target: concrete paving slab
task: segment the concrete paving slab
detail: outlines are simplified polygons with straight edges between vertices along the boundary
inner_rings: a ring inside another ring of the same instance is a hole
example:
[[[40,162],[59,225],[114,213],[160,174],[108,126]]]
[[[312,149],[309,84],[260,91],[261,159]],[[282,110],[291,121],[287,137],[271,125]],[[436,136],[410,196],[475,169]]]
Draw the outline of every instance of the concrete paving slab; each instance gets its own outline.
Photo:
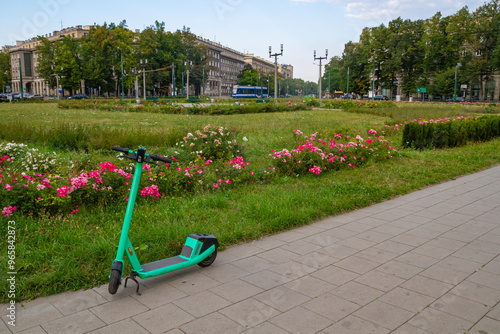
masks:
[[[469,330],[468,334],[483,334],[496,333],[499,331],[500,327],[500,321],[495,320],[490,318],[483,318]]]
[[[409,324],[434,334],[448,334],[465,333],[468,329],[472,327],[473,323],[468,321],[441,311],[430,308],[426,308],[426,309],[409,320]]]
[[[395,306],[376,300],[353,313],[354,316],[361,318],[365,320],[376,324],[382,327],[390,330],[394,330],[402,325],[408,321],[413,315],[413,313]]]
[[[132,319],[152,334],[159,334],[181,326],[191,321],[195,318],[175,305],[171,304],[168,304],[163,306],[153,309],[133,317]]]
[[[84,310],[79,312],[57,319],[41,325],[44,330],[49,334],[57,334],[61,333],[72,334],[81,334],[89,332],[101,327],[107,325],[88,310]]]
[[[205,290],[193,295],[174,301],[173,304],[179,307],[193,316],[197,318],[202,317],[206,315],[214,312],[226,307],[232,304],[232,303],[220,297],[212,292]]]
[[[232,303],[236,303],[243,300],[256,295],[264,291],[264,290],[254,285],[244,281],[239,279],[220,285],[209,290],[221,297],[232,302]]]
[[[327,318],[322,316],[303,307],[298,306],[271,319],[270,322],[292,333],[310,334],[317,333],[329,326],[333,323]]]
[[[340,333],[345,334],[386,334],[390,332],[390,330],[382,327],[373,323],[357,317],[351,315],[346,317],[340,321],[329,327],[322,332],[326,334],[336,334]]]
[[[469,321],[475,323],[485,316],[488,312],[490,308],[486,305],[481,303],[475,302],[470,300],[450,293],[443,296],[431,305],[432,308],[458,317]]]
[[[383,291],[352,281],[340,286],[335,288],[331,290],[331,293],[346,300],[350,301],[361,306],[363,306],[369,303],[383,295],[384,293]]]

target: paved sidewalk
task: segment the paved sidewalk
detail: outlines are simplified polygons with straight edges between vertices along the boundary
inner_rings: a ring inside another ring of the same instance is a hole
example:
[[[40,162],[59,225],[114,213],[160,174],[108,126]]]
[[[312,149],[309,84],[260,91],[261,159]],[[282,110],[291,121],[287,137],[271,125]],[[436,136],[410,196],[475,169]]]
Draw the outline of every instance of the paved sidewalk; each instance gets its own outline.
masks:
[[[388,201],[253,242],[232,247],[220,253],[214,264],[207,268],[192,267],[178,273],[141,281],[141,296],[136,295],[133,281],[126,290],[122,285],[115,296],[108,295],[107,285],[84,291],[70,292],[33,301],[17,307],[16,327],[7,326],[6,305],[1,305],[0,333],[121,333],[167,333],[171,334],[226,333],[273,333],[333,333],[464,334],[499,334],[500,327],[500,165],[484,171],[431,187]]]

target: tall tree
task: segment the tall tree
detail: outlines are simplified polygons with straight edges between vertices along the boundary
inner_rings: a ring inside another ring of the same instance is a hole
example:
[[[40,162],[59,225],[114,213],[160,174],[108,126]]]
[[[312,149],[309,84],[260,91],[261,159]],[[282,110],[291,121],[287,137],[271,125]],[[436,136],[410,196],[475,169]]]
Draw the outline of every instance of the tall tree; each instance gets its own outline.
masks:
[[[11,84],[11,61],[9,51],[8,53],[8,50],[4,52],[0,52],[0,90],[1,92],[5,92],[6,87]]]
[[[57,64],[56,54],[60,53],[61,43],[59,42],[55,42],[53,43],[43,36],[39,36],[40,43],[37,47],[38,57],[37,68],[36,70],[40,77],[44,78],[50,88],[55,89],[57,81],[56,78],[56,74],[58,63]],[[61,67],[59,64],[59,68]]]

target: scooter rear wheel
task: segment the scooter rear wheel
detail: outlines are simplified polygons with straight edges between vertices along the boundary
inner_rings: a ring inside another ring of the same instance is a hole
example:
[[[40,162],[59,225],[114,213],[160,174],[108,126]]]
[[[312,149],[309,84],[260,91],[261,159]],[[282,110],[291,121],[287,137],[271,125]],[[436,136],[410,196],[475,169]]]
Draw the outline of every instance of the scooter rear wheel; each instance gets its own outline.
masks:
[[[110,278],[108,286],[108,292],[113,295],[114,294],[117,292],[118,288],[121,283],[121,274],[119,270],[113,269],[111,272]]]
[[[217,255],[217,249],[215,249],[214,252],[202,261],[197,264],[201,267],[207,267],[211,265],[215,260]]]

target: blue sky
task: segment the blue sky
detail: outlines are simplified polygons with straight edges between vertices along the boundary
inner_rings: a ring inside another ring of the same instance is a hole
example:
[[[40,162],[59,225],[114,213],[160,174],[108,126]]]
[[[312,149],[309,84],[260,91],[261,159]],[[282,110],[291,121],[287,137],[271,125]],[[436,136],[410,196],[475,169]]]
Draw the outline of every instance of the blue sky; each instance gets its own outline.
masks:
[[[0,46],[7,44],[15,44],[16,39],[25,39],[58,30],[62,27],[126,21],[130,29],[142,29],[153,24],[156,20],[165,22],[167,29],[173,31],[186,26],[194,33],[242,52],[247,52],[268,59],[268,48],[272,45],[273,52],[278,51],[281,43],[284,44],[284,53],[278,62],[294,65],[294,77],[315,81],[318,79],[318,69],[313,59],[313,50],[317,50],[318,56],[324,56],[325,49],[329,49],[329,56],[341,55],[345,44],[350,40],[357,41],[363,28],[384,24],[400,16],[404,19],[424,19],[432,16],[439,11],[445,16],[456,13],[460,8],[467,6],[471,12],[485,2],[476,0],[460,1],[442,0],[438,2],[425,0],[390,0],[386,1],[366,0],[279,0],[272,1],[256,0],[208,0],[174,1],[169,0],[137,1],[124,0],[120,1],[30,0],[26,0],[19,4],[0,8]]]

